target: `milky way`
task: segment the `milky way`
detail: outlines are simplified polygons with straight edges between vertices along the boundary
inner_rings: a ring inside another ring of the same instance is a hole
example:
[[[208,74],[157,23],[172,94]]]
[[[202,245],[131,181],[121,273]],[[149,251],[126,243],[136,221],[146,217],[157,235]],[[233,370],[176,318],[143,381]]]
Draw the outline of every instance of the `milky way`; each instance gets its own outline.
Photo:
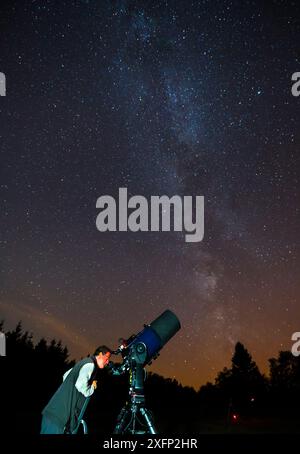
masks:
[[[211,379],[229,362],[235,343],[242,340],[264,372],[269,359],[281,349],[291,349],[291,334],[299,329],[299,180],[299,99],[291,95],[291,75],[300,70],[299,51],[299,4],[291,2],[228,1],[85,1],[5,2],[1,6],[0,71],[6,75],[6,97],[0,97],[0,125],[2,162],[1,181],[1,273],[0,314],[9,329],[22,319],[24,327],[39,337],[62,339],[76,358],[91,352],[100,342],[116,347],[120,337],[128,337],[169,307],[181,319],[182,329],[167,345],[150,369],[197,387]],[[205,233],[202,243],[185,243],[181,232],[99,232],[96,227],[96,198],[107,193],[116,198],[120,187],[127,187],[129,195],[205,195]]]

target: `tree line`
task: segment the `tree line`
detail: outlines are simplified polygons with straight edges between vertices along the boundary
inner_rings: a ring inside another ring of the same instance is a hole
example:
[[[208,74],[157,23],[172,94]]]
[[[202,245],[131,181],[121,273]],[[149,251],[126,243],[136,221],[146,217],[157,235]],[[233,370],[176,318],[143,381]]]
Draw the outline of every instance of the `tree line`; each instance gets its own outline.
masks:
[[[261,373],[251,355],[242,343],[237,342],[232,358],[230,367],[226,367],[217,374],[214,383],[208,383],[197,390],[191,387],[181,385],[177,380],[163,377],[157,374],[149,372],[145,381],[146,406],[152,411],[159,432],[172,433],[221,432],[247,429],[278,431],[278,429],[289,431],[297,427],[300,398],[300,359],[288,351],[280,351],[277,357],[269,359],[269,371],[268,376]],[[49,342],[42,338],[34,345],[32,334],[22,328],[19,322],[14,330],[6,332],[6,357],[0,357],[0,375],[1,413],[4,420],[2,427],[9,431],[32,434],[39,433],[41,416],[41,411],[60,384],[64,373],[75,364],[74,360],[70,360],[68,348],[59,341],[53,340]],[[111,375],[108,370],[100,370],[98,378],[101,382],[89,404],[85,418],[91,433],[112,433],[118,413],[128,399],[128,378],[127,374],[117,377]],[[3,331],[3,321],[0,325],[0,331]]]

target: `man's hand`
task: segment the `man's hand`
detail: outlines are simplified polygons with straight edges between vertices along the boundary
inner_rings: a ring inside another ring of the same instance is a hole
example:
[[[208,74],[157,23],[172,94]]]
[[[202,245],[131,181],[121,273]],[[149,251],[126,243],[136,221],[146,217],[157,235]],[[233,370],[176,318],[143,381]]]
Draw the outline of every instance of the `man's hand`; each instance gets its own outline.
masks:
[[[97,382],[95,379],[92,383],[93,388],[96,389],[97,389]]]

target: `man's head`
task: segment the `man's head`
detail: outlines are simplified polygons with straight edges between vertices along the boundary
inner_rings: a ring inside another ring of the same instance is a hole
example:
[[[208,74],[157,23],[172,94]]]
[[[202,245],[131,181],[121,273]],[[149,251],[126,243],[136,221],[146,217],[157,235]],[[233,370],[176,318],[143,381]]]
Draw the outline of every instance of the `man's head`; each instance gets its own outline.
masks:
[[[96,358],[97,364],[100,369],[103,369],[109,362],[110,357],[112,353],[111,349],[104,345],[99,347],[95,350],[94,355]]]

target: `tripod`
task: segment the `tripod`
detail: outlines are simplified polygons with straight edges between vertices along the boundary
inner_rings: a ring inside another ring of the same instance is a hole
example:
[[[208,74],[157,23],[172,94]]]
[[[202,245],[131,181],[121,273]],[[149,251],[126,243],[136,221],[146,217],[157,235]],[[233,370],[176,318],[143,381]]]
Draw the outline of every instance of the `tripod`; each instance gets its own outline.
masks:
[[[144,371],[143,366],[146,356],[146,347],[144,343],[141,342],[132,347],[129,360],[130,368],[130,386],[129,393],[130,399],[121,410],[118,416],[116,425],[113,434],[119,434],[129,433],[132,434],[157,434],[150,411],[145,407],[144,386]]]

